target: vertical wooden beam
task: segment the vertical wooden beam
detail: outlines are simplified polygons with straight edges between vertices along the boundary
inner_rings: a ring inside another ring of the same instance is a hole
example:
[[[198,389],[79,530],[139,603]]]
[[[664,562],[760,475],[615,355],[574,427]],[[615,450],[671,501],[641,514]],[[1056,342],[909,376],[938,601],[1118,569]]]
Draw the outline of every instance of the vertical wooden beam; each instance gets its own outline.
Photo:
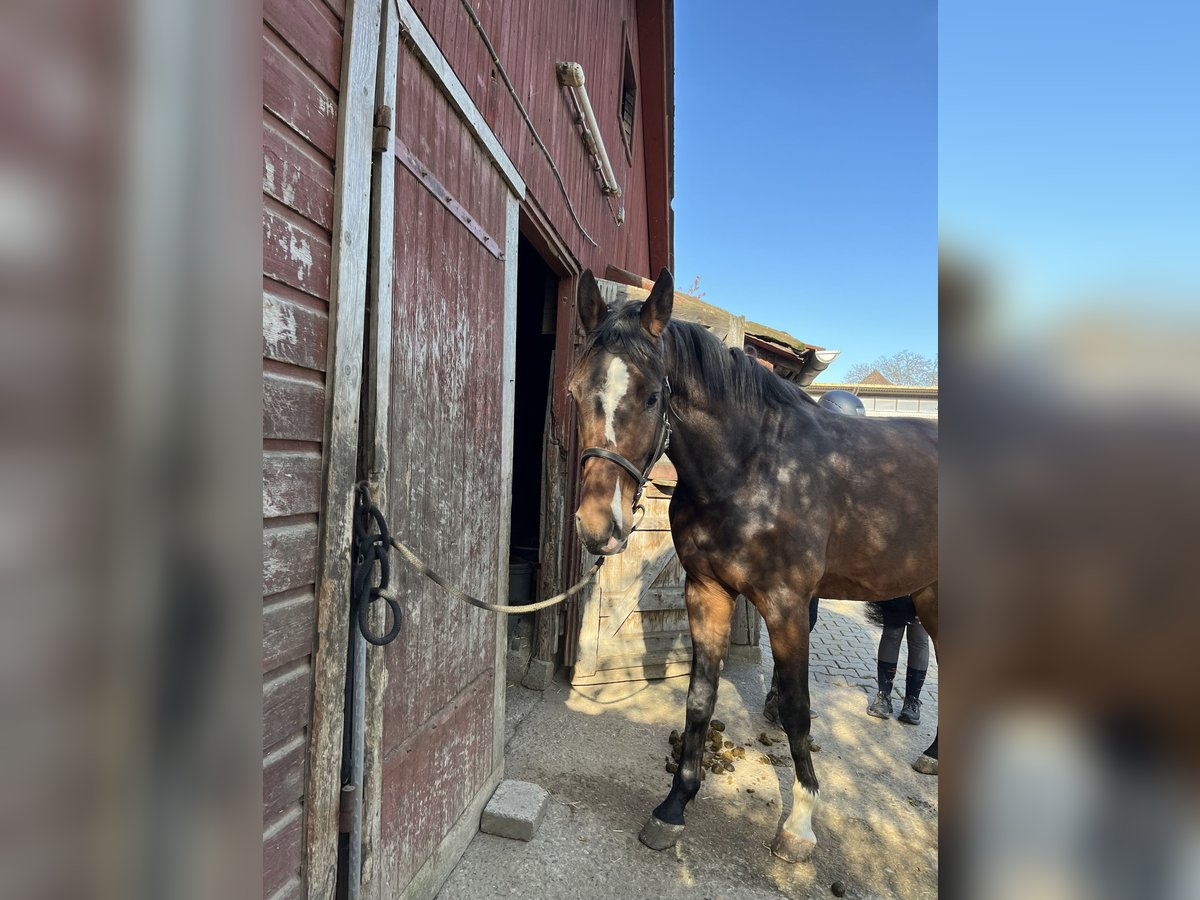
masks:
[[[320,560],[317,588],[317,621],[313,655],[314,687],[307,777],[304,867],[310,900],[332,899],[336,885],[339,792],[349,609],[348,585],[363,362],[362,358],[371,185],[371,146],[381,0],[347,0],[335,176],[329,353],[321,512]]]
[[[395,521],[389,495],[390,449],[389,432],[395,250],[395,160],[392,140],[386,140],[381,149],[374,149],[371,200],[372,206],[368,274],[370,308],[368,345],[370,357],[365,415],[368,419],[368,476],[376,502],[390,521]],[[364,745],[361,838],[362,846],[361,897],[376,900],[382,897],[381,835],[384,699],[387,680],[386,655],[381,648],[370,648],[366,657],[366,693],[364,713]],[[395,6],[387,0],[382,8],[374,106],[378,118],[380,108],[385,106],[392,112],[384,117],[394,134],[397,101],[398,27]],[[383,609],[378,609],[373,624],[377,634],[384,632]]]
[[[671,0],[638,0],[636,7],[639,56],[639,92],[645,153],[647,219],[650,271],[656,272],[663,267],[673,268],[671,213],[673,185],[673,46]]]
[[[513,467],[513,437],[515,406],[516,351],[520,200],[510,192],[506,200],[506,209],[503,334],[501,433],[500,462],[500,495],[501,500],[498,559],[502,568],[498,578],[498,603],[507,603],[509,544],[510,540]],[[503,767],[506,687],[506,618],[496,613],[496,645],[493,710],[493,773]]]

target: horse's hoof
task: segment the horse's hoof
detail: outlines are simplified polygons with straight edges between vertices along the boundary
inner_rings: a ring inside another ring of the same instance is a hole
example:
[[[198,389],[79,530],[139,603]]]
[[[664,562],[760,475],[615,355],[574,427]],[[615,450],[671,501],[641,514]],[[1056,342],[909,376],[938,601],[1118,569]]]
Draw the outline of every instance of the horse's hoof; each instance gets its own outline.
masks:
[[[793,833],[780,830],[771,846],[772,854],[790,863],[795,864],[806,862],[810,859],[816,846],[816,841]]]
[[[652,815],[647,821],[639,833],[639,839],[645,846],[657,851],[663,851],[676,845],[683,834],[685,826],[681,824],[677,825],[663,822]]]
[[[912,768],[919,773],[928,775],[937,776],[939,772],[939,760],[926,754],[923,754],[912,764]]]

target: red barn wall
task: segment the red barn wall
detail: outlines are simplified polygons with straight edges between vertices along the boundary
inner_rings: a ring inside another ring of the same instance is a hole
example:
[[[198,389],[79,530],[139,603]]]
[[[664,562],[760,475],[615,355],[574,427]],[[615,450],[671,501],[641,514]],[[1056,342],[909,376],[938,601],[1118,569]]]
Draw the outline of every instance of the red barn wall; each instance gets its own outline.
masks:
[[[484,45],[462,5],[454,0],[416,0],[413,5],[527,184],[529,197],[538,205],[582,266],[601,273],[609,263],[642,274],[652,269],[647,222],[646,116],[642,106],[652,86],[641,82],[637,0],[598,0],[566,3],[559,0],[473,0],[472,4],[499,58],[560,171],[579,218],[598,246],[590,245],[575,224],[548,162],[531,138],[529,130]],[[624,193],[625,223],[618,228],[582,143],[569,92],[558,84],[555,63],[569,60],[583,65],[587,88],[609,158]],[[623,38],[627,33],[638,82],[632,161],[625,153],[618,111],[624,65]],[[651,201],[665,208],[664,198]]]
[[[313,648],[321,478],[325,415],[333,206],[333,167],[336,145],[342,46],[342,4],[311,0],[264,0],[262,41],[263,63],[263,726],[264,897],[298,897],[302,894],[301,868],[306,766],[313,687]]]

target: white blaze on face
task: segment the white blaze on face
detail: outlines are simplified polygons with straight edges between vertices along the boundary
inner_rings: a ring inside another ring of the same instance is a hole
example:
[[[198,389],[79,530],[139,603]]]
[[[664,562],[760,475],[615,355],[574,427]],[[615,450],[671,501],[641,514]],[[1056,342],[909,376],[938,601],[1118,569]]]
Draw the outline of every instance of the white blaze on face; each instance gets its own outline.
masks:
[[[815,842],[816,838],[812,826],[812,815],[816,808],[819,798],[818,794],[811,793],[796,780],[793,787],[792,809],[783,827],[784,830],[801,838]]]
[[[609,364],[604,387],[601,394],[601,404],[605,419],[605,437],[610,444],[616,445],[616,437],[614,427],[614,419],[617,410],[628,389],[629,383],[629,374],[628,369],[624,361],[617,357],[613,357]]]
[[[614,493],[611,507],[616,529],[619,531],[623,526],[621,488],[621,480],[619,476],[614,486]]]

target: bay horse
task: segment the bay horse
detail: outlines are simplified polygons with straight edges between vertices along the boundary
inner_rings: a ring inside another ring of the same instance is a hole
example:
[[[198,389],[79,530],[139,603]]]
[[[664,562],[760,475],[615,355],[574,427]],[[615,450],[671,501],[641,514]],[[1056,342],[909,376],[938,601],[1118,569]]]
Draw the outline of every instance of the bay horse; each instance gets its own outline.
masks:
[[[847,417],[821,408],[808,395],[694,324],[671,320],[674,296],[672,275],[663,268],[648,298],[608,309],[590,269],[580,277],[577,303],[587,337],[568,387],[577,408],[582,461],[580,502],[576,514],[578,537],[590,553],[607,556],[625,550],[648,472],[667,444],[679,478],[668,510],[674,547],[686,575],[684,593],[693,650],[681,760],[667,798],[656,808],[639,834],[643,844],[662,851],[676,844],[684,832],[684,809],[699,791],[703,743],[715,706],[719,676],[727,651],[735,602],[740,593],[755,605],[767,626],[780,687],[779,710],[796,769],[792,806],[771,847],[776,855],[793,863],[807,859],[816,843],[811,820],[820,792],[809,749],[808,608],[813,595],[867,601],[911,595],[937,650],[938,429],[935,423],[916,419]]]

